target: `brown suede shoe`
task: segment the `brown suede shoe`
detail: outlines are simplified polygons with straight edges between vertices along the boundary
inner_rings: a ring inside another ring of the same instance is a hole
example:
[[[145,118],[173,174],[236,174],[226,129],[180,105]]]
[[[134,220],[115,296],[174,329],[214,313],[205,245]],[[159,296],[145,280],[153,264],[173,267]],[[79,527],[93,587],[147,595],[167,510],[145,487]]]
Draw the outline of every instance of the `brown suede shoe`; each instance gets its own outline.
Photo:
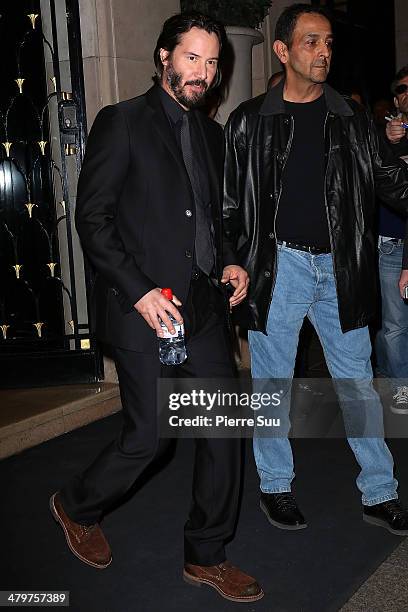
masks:
[[[104,569],[111,563],[112,559],[111,551],[108,543],[101,529],[98,524],[89,526],[81,525],[71,520],[66,514],[59,499],[58,493],[54,493],[50,499],[50,509],[54,518],[62,527],[66,537],[67,543],[71,551],[82,561],[98,569]]]
[[[201,584],[207,584],[216,589],[221,596],[229,600],[237,602],[250,602],[258,600],[264,596],[264,592],[255,579],[240,570],[232,565],[227,560],[225,562],[215,566],[203,566],[188,564],[184,567],[183,577],[186,582],[195,586],[201,586]]]

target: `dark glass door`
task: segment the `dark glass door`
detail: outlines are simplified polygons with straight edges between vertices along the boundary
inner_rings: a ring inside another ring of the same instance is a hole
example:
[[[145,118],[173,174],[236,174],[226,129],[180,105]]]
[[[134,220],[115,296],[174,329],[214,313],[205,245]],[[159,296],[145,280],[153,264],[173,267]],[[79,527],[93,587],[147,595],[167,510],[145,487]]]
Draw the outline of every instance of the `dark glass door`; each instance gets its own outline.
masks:
[[[40,386],[95,381],[102,377],[102,360],[96,344],[90,333],[87,304],[87,290],[92,282],[91,274],[85,268],[73,222],[76,185],[83,153],[86,128],[78,0],[67,0],[63,2],[32,0],[1,3],[0,36],[0,143],[0,387]]]

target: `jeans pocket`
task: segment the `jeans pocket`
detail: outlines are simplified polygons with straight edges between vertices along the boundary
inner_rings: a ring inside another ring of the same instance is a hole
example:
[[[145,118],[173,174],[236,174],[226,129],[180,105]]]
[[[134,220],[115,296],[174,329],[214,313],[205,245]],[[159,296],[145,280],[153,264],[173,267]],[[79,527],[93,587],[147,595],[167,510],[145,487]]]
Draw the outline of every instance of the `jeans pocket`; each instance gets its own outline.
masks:
[[[395,243],[391,241],[386,241],[384,242],[380,242],[379,247],[378,246],[380,256],[383,255],[388,255],[392,254],[396,247]]]

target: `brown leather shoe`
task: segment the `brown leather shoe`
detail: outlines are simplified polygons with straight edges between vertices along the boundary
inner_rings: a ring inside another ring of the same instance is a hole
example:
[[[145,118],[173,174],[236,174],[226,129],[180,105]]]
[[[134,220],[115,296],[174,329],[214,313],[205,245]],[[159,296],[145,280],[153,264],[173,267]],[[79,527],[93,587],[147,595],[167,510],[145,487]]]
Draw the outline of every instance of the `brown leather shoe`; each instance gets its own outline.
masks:
[[[54,493],[50,499],[50,509],[54,518],[62,527],[66,537],[67,543],[71,551],[82,561],[98,569],[104,569],[111,563],[112,559],[111,551],[108,543],[101,529],[98,524],[87,526],[79,524],[71,520],[66,514],[60,501],[58,493]]]
[[[227,560],[226,562],[213,566],[203,566],[186,564],[184,568],[183,577],[186,582],[195,586],[200,586],[205,583],[216,589],[221,596],[229,600],[237,602],[250,602],[258,600],[264,596],[264,592],[255,579],[240,570],[232,565]]]

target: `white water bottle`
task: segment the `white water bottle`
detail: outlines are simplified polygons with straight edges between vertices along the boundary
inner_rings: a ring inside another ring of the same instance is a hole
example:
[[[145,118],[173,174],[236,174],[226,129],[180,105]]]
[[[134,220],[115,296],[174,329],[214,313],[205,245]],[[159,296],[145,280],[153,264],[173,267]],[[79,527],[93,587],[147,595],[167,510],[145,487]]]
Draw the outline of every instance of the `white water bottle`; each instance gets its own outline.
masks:
[[[175,333],[171,334],[164,323],[160,319],[160,324],[163,331],[163,337],[158,337],[159,343],[159,361],[165,365],[178,365],[182,363],[186,360],[187,356],[184,337],[184,325],[177,322],[171,314],[167,313],[175,329]],[[173,298],[172,289],[168,288],[163,288],[161,292],[170,302]]]

